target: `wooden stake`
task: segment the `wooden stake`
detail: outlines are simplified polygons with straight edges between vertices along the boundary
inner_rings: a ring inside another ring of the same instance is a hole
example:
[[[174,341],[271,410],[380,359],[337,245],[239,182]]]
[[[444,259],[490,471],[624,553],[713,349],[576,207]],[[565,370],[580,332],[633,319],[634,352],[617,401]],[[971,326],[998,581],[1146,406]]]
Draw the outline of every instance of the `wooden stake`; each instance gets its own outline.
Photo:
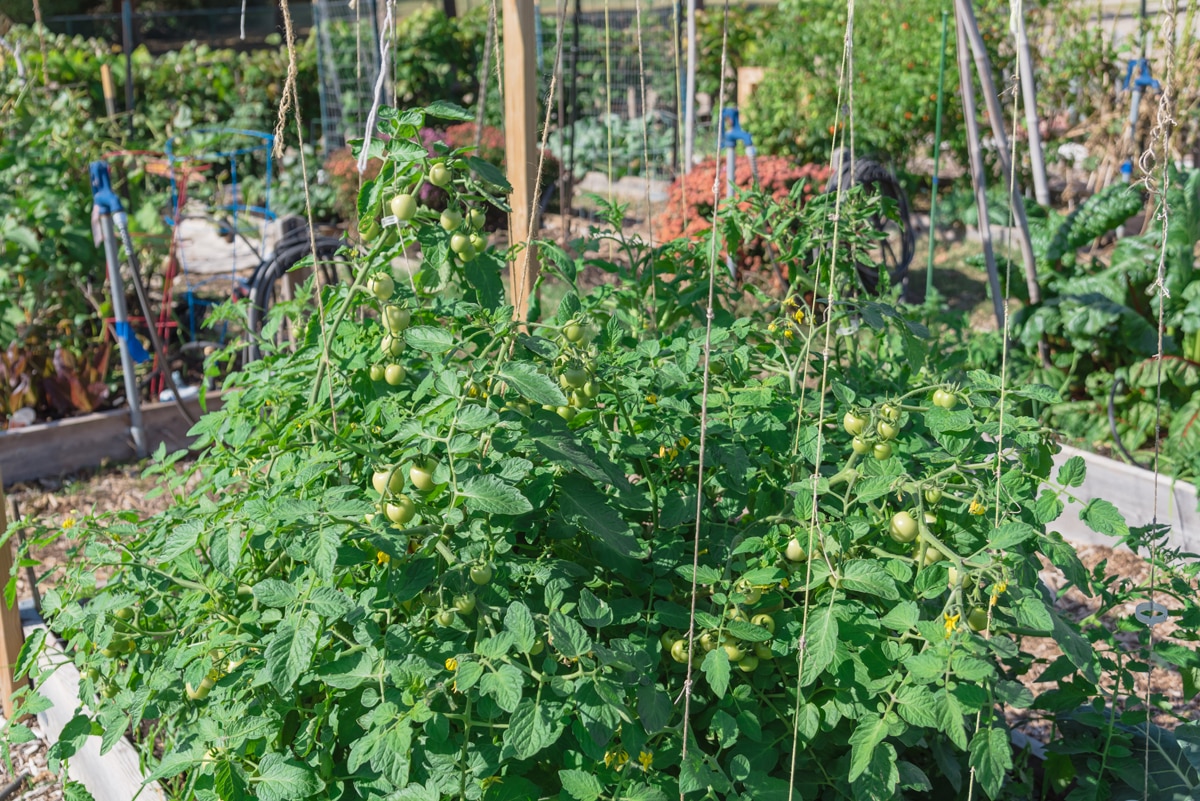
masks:
[[[961,14],[956,14],[957,28],[957,54],[960,77],[960,90],[963,102],[966,127],[971,178],[975,193],[979,220],[978,226],[982,242],[992,300],[999,330],[1005,330],[1001,288],[992,243],[986,193],[986,178],[982,159],[980,133],[975,108],[975,96],[968,52],[969,47]]]
[[[516,258],[512,266],[510,300],[515,309],[514,318],[524,321],[528,314],[529,301],[539,271],[535,248],[528,243],[530,230],[536,230],[537,200],[535,193],[537,161],[536,135],[537,83],[534,8],[533,0],[503,0],[502,12],[503,16],[505,150],[508,179],[512,186],[510,224],[510,244],[527,246]]]
[[[27,683],[25,679],[14,681],[14,667],[24,641],[17,600],[11,608],[0,598],[0,704],[6,719],[12,720],[14,711],[12,696],[15,690]],[[0,586],[7,583],[11,575],[14,562],[12,545],[6,542],[0,549]],[[0,535],[7,529],[7,502],[4,495],[2,474],[0,474]]]
[[[111,118],[115,115],[115,89],[110,66],[106,63],[100,66],[102,87],[107,116]]]

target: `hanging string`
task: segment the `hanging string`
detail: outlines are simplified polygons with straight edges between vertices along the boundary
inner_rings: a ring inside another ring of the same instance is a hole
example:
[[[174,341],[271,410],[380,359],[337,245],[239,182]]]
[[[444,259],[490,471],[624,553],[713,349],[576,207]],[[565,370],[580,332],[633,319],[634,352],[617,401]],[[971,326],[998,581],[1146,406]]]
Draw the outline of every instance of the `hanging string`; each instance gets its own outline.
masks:
[[[606,110],[605,115],[607,162],[607,186],[608,202],[613,203],[613,142],[611,53],[611,28],[609,0],[605,0],[604,7],[605,41],[605,96]]]
[[[477,154],[481,144],[486,111],[487,97],[487,86],[491,54],[496,31],[495,26],[494,5],[493,3],[486,25],[484,47],[480,67],[476,116],[476,125],[473,149]]]
[[[365,172],[369,159],[369,153],[378,112],[382,99],[383,85],[387,75],[391,43],[394,30],[394,8],[395,0],[387,0],[384,23],[379,37],[380,65],[379,71],[374,88],[372,104],[367,119],[364,133],[363,142],[357,165],[360,176]]]
[[[855,0],[847,0],[847,18],[844,32],[843,49],[834,119],[834,135],[831,143],[830,166],[837,171],[829,268],[829,294],[822,352],[822,369],[819,387],[820,395],[817,419],[816,446],[812,476],[812,506],[808,523],[805,568],[805,588],[811,584],[813,555],[817,528],[819,470],[822,462],[823,441],[818,424],[825,415],[834,309],[837,302],[837,285],[834,279],[840,238],[841,207],[847,173],[837,156],[839,134],[841,138],[841,148],[845,147],[848,131],[853,132],[852,86],[854,73],[853,47]],[[797,672],[796,699],[793,711],[792,745],[789,763],[789,801],[794,800],[796,761],[798,752],[800,711],[804,700],[802,682],[807,652],[806,638],[811,609],[810,595],[806,590],[802,606],[801,631],[797,646]],[[798,405],[795,445],[799,445],[811,359],[811,335],[803,352],[803,377]],[[820,265],[817,261],[812,311],[815,317],[820,292]],[[846,120],[842,119],[843,99],[846,100]],[[830,593],[830,611],[836,594]]]
[[[681,765],[687,761],[690,724],[692,687],[695,662],[697,585],[703,512],[708,416],[708,399],[710,387],[712,330],[714,317],[715,283],[718,266],[718,238],[720,210],[720,159],[714,167],[713,198],[714,219],[710,240],[708,267],[708,293],[705,314],[705,333],[700,420],[697,487],[690,600],[686,673],[683,691],[684,704],[682,730]],[[729,0],[725,0],[722,40],[720,83],[718,111],[723,113],[726,91],[726,69],[728,53]],[[679,801],[685,801],[682,781],[679,788]],[[722,134],[718,128],[718,137]]]
[[[655,240],[652,215],[651,181],[652,175],[650,166],[648,132],[649,118],[645,72],[642,25],[641,0],[635,0],[636,39],[639,69],[641,114],[642,119],[643,166],[645,185],[646,219],[649,239],[648,244],[653,249]],[[649,266],[651,271],[650,282],[651,307],[657,310],[657,287],[655,259],[651,258]],[[650,321],[651,331],[657,327],[657,314],[652,314]]]

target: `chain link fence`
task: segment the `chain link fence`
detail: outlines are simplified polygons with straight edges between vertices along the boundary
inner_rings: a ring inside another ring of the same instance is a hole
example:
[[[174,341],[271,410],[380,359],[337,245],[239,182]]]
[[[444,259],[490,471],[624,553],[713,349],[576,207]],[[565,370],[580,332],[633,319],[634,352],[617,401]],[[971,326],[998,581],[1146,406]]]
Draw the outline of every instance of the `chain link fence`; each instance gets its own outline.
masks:
[[[380,65],[379,42],[379,25],[375,0],[360,0],[352,7],[344,0],[315,0],[312,6],[318,42],[321,113],[321,125],[326,153],[345,146],[347,139],[362,137],[373,98],[373,93]]]

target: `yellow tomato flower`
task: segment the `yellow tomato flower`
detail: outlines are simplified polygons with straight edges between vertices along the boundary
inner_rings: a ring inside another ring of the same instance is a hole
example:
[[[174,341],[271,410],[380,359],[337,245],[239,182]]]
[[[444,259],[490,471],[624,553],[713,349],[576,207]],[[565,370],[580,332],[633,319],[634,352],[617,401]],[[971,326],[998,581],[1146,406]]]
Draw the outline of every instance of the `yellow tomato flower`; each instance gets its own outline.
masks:
[[[62,522],[61,527],[64,532],[73,528],[77,525],[77,519],[72,515],[68,515]]]
[[[378,565],[386,565],[390,563],[390,555],[382,551],[378,551],[376,555],[376,560]]]
[[[690,445],[691,441],[687,436],[682,436],[678,439],[677,443],[680,448],[686,448]]]
[[[997,604],[999,595],[1003,593],[1007,590],[1007,582],[1002,580],[993,587],[990,599],[989,605],[993,606]]]
[[[444,664],[447,671],[454,672],[457,670],[458,664],[456,658],[451,657],[446,659]]]
[[[971,502],[968,510],[970,515],[981,516],[986,513],[986,505],[974,499]]]
[[[775,323],[770,323],[767,327],[768,332],[774,333],[777,329],[777,327]]]
[[[498,776],[491,776],[482,780],[481,787],[486,790],[493,785],[502,783],[502,778]]]
[[[787,328],[784,332],[784,336],[789,339],[793,338],[794,334],[792,330]]]
[[[653,405],[657,404],[658,399],[657,394],[651,393],[646,396],[646,404]]]
[[[667,452],[670,460],[674,460],[678,455],[678,451],[675,447],[671,447]]]
[[[629,755],[623,748],[619,748],[614,751],[606,752],[604,759],[605,765],[608,767],[616,766],[618,771],[629,761]]]
[[[957,627],[960,618],[960,614],[956,614],[952,615],[946,614],[944,626],[945,628],[945,635],[947,639],[949,638]]]
[[[653,758],[652,752],[644,751],[645,750],[639,752],[638,761],[641,765],[643,770],[648,771],[651,769]]]
[[[803,324],[805,319],[805,313],[803,309],[799,309],[794,313],[793,318],[797,324]]]

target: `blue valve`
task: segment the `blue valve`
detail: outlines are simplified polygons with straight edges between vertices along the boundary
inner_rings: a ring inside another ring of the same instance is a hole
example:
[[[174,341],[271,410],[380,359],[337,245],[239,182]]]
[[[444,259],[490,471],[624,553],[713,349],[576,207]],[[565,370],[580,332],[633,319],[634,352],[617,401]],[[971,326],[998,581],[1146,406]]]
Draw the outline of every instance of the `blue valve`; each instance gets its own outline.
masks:
[[[89,169],[94,204],[103,213],[112,215],[123,211],[123,207],[119,198],[112,188],[107,164],[103,161],[91,162]]]
[[[751,135],[740,126],[740,116],[737,108],[727,108],[722,111],[722,126],[723,134],[721,148],[736,148],[738,141],[746,147],[753,147]]]
[[[1145,91],[1161,92],[1161,83],[1152,77],[1150,61],[1146,58],[1140,58],[1129,61],[1123,87],[1125,91],[1135,88]]]

